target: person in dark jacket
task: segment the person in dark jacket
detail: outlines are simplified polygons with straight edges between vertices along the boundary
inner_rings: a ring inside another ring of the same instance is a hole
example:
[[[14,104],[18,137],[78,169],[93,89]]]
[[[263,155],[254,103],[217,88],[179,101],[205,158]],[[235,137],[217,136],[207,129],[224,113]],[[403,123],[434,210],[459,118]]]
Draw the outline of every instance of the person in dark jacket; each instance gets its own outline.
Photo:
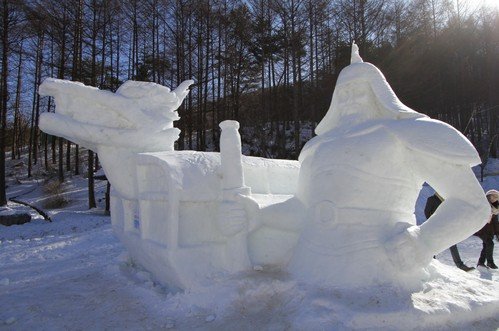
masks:
[[[482,267],[487,267],[493,269],[498,269],[497,265],[495,265],[493,258],[493,254],[494,244],[493,240],[494,234],[499,241],[499,224],[498,220],[499,208],[499,192],[495,190],[489,190],[486,194],[488,200],[491,206],[491,218],[489,222],[485,224],[485,226],[474,235],[478,236],[483,242],[483,246],[478,262],[477,266]]]
[[[434,213],[442,202],[443,198],[437,193],[433,194],[435,195],[430,196],[427,200],[424,211],[425,215],[427,219]],[[451,253],[452,258],[456,266],[462,270],[467,271],[473,270],[475,268],[465,265],[463,261],[461,260],[457,245],[454,245],[449,248]]]

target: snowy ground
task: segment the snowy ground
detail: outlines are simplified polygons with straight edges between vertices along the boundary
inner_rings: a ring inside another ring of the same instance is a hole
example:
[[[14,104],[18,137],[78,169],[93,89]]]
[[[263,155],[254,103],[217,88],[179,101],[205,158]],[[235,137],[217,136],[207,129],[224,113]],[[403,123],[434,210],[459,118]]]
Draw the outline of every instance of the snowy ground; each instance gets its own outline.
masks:
[[[109,219],[103,212],[104,201],[99,201],[99,208],[88,211],[86,207],[86,181],[75,176],[64,189],[69,204],[63,208],[50,210],[52,224],[43,220],[33,212],[38,219],[22,226],[0,227],[0,330],[152,330],[171,329],[188,330],[199,329],[222,330],[348,330],[352,329],[495,330],[499,328],[499,271],[487,269],[476,270],[466,273],[454,267],[448,250],[438,255],[431,268],[438,269],[444,277],[430,280],[422,291],[415,293],[405,293],[396,289],[383,287],[350,291],[332,288],[310,288],[289,279],[287,273],[271,270],[253,271],[228,280],[215,280],[212,287],[176,293],[155,282],[148,273],[129,261],[125,250],[113,234]],[[41,181],[16,181],[12,178],[7,195],[41,206],[44,199]],[[475,237],[470,237],[458,245],[463,260],[469,265],[475,266],[481,249],[481,241]],[[424,201],[433,192],[425,186],[416,207],[416,215],[421,221]],[[483,184],[485,189],[499,188],[499,176],[487,176]],[[492,159],[486,173],[499,174],[499,161]],[[97,182],[97,194],[100,199],[104,197],[105,183]],[[497,248],[493,255],[499,262],[499,253]],[[15,209],[27,209],[18,205],[10,205]]]

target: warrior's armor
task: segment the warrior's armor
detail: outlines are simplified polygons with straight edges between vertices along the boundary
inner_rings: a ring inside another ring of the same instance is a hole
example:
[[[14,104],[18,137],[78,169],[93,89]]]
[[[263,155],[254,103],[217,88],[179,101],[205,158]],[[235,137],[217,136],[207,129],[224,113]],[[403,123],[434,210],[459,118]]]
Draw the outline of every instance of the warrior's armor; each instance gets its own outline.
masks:
[[[439,169],[451,165],[455,171],[473,177],[469,166],[480,163],[480,158],[468,140],[452,127],[439,121],[433,120],[406,107],[397,98],[379,70],[371,64],[362,62],[358,56],[351,65],[340,74],[329,112],[315,130],[318,135],[306,144],[299,157],[301,163],[299,183],[296,198],[302,202],[306,209],[303,231],[290,264],[290,271],[305,280],[332,285],[356,286],[397,281],[404,278],[398,275],[406,269],[416,278],[422,277],[413,267],[427,265],[432,255],[450,246],[453,237],[450,232],[441,238],[445,221],[428,222],[428,229],[416,226],[414,207],[422,185],[425,181],[447,196],[445,201],[453,205],[460,203],[464,214],[479,219],[474,222],[480,224],[483,192],[474,178],[464,185],[469,196],[466,202],[457,192],[450,192],[446,180],[438,177]],[[464,219],[460,214],[458,222]],[[453,219],[447,222],[457,222]]]

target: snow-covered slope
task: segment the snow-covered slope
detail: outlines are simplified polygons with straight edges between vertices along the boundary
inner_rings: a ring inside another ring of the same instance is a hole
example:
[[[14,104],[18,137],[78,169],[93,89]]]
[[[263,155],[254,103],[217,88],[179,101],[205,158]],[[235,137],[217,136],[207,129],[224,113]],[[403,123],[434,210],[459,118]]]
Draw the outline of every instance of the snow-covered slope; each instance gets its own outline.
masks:
[[[98,209],[86,211],[86,189],[84,180],[75,177],[66,187],[69,204],[63,208],[49,211],[54,222],[49,223],[39,219],[21,226],[0,227],[0,329],[5,330],[158,330],[167,329],[190,330],[348,330],[353,329],[494,330],[499,327],[499,306],[487,303],[499,296],[499,271],[487,269],[476,270],[466,273],[454,267],[448,250],[439,255],[432,266],[445,276],[427,283],[424,289],[417,293],[406,293],[393,288],[368,288],[356,291],[348,291],[338,288],[319,288],[296,283],[284,272],[264,269],[238,275],[228,281],[215,279],[212,287],[176,293],[154,281],[148,273],[130,262],[124,248],[115,237],[111,229],[109,218],[102,211],[104,202],[100,200]],[[21,184],[10,183],[9,196],[30,192],[19,198],[29,202],[40,202],[42,194],[40,182],[25,181]],[[475,265],[481,249],[481,240],[475,237],[470,237],[458,245],[463,260],[469,265]],[[423,203],[432,192],[429,187],[424,187],[416,207],[417,218],[421,223]],[[483,185],[485,189],[499,187],[499,177],[486,177]],[[98,198],[103,199],[105,183],[99,182],[97,189]],[[499,260],[497,248],[493,255]]]

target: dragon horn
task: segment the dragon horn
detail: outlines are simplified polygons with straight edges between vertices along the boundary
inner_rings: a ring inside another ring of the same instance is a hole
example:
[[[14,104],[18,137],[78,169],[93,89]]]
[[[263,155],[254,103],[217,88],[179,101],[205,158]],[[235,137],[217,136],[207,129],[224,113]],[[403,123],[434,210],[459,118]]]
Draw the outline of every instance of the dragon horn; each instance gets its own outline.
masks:
[[[180,102],[182,102],[189,92],[189,86],[193,84],[194,84],[194,80],[185,80],[173,91],[176,95]]]

